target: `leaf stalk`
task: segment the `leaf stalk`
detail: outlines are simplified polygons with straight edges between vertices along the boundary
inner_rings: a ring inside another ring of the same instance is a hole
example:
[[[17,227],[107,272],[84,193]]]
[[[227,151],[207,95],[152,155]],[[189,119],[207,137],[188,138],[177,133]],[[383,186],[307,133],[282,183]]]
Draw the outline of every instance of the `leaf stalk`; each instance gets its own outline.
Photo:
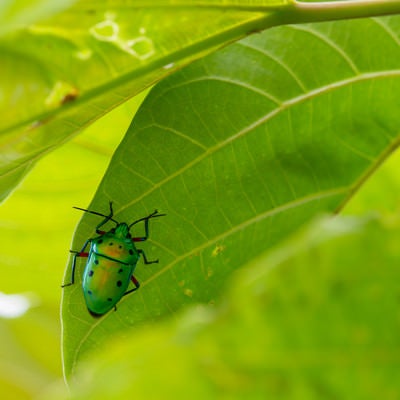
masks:
[[[294,0],[293,3],[286,8],[281,10],[285,23],[294,23],[317,22],[338,20],[347,19],[373,17],[391,15],[400,13],[400,0],[357,0],[321,2],[305,2]]]

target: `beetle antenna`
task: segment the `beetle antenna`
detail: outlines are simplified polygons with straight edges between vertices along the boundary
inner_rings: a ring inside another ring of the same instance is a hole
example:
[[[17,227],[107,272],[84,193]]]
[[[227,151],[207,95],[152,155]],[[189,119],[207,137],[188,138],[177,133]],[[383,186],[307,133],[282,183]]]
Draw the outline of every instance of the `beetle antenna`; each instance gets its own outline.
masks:
[[[89,213],[100,216],[107,218],[107,219],[112,221],[116,223],[117,224],[119,224],[119,222],[112,218],[112,208],[111,204],[112,204],[110,201],[110,206],[111,214],[109,215],[105,215],[101,213],[85,209],[79,207],[75,207],[75,205],[73,208]]]
[[[165,214],[158,214],[158,212],[156,209],[155,211],[146,217],[141,218],[131,223],[128,227],[129,230],[131,227],[139,222],[143,221],[147,221],[151,218],[159,217],[167,215]]]

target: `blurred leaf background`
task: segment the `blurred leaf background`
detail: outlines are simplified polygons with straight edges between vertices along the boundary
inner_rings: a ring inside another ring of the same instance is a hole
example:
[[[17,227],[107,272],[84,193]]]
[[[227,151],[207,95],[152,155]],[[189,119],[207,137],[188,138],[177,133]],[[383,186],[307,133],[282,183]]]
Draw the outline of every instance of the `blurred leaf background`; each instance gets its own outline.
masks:
[[[125,398],[131,395],[155,398],[176,396],[198,398],[232,396],[260,398],[267,392],[278,398],[379,398],[398,398],[398,378],[395,366],[399,361],[398,270],[400,155],[397,151],[367,181],[344,208],[342,214],[356,217],[314,221],[253,261],[226,282],[220,299],[215,307],[193,306],[188,310],[179,312],[172,320],[126,332],[126,337],[114,346],[107,345],[89,362],[80,364],[75,380],[71,380],[72,398]],[[61,284],[74,229],[81,216],[72,206],[87,206],[104,175],[112,154],[123,137],[136,110],[144,98],[144,93],[106,115],[74,139],[39,161],[34,169],[0,209],[2,249],[2,291],[9,294],[22,292],[30,301],[32,307],[21,317],[13,319],[1,318],[0,392],[5,398],[28,399],[36,396],[54,399],[68,397],[61,379],[59,305],[61,296]],[[388,64],[398,65],[398,58],[387,52]],[[155,388],[153,377],[155,365],[160,384]],[[392,18],[390,26],[398,26],[397,18]]]
[[[62,374],[61,361],[61,334],[59,313],[63,270],[68,258],[68,251],[71,245],[71,235],[81,215],[77,211],[72,209],[72,205],[83,206],[88,204],[92,195],[89,189],[95,190],[106,168],[113,151],[121,139],[130,122],[133,115],[143,96],[141,95],[95,123],[81,135],[39,162],[33,171],[12,196],[0,208],[2,248],[2,291],[9,294],[18,293],[26,295],[32,304],[32,308],[24,316],[14,319],[1,319],[1,336],[3,344],[1,348],[2,393],[7,394],[7,398],[31,398],[56,379],[61,379]],[[113,135],[108,134],[112,129]]]

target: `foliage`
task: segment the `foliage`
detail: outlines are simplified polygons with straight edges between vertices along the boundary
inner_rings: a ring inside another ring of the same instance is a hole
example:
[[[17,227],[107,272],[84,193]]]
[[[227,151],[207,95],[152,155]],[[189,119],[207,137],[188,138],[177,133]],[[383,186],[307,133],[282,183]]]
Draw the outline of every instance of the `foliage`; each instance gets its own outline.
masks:
[[[183,67],[190,62],[253,31],[293,20],[295,14],[282,12],[293,3],[282,1],[212,4],[206,0],[199,9],[184,2],[161,1],[151,7],[135,1],[123,13],[116,1],[101,11],[94,2],[58,3],[63,12],[44,5],[42,11],[19,13],[13,9],[2,32],[4,91],[14,96],[0,98],[10,110],[2,119],[3,158],[0,188],[5,198],[36,161],[97,118],[152,83],[180,69],[154,87],[144,101],[115,153],[114,149],[141,99],[114,111],[65,146],[44,159],[0,210],[3,227],[3,286],[6,293],[28,292],[34,307],[21,319],[0,321],[6,350],[2,356],[3,390],[19,398],[30,398],[60,375],[60,366],[55,357],[59,332],[55,319],[62,268],[78,213],[69,206],[86,207],[91,196],[87,187],[95,187],[103,177],[89,208],[106,213],[108,200],[113,200],[116,220],[131,221],[158,208],[169,216],[150,222],[150,240],[142,246],[150,258],[160,258],[159,265],[138,266],[136,276],[142,285],[139,291],[123,298],[116,311],[96,320],[87,313],[79,284],[85,261],[78,263],[77,284],[62,291],[63,369],[73,392],[68,396],[62,384],[50,387],[45,398],[121,398],[131,394],[153,397],[235,397],[315,398],[328,397],[395,398],[398,379],[394,367],[398,350],[396,308],[398,243],[398,159],[394,158],[381,170],[377,169],[399,145],[398,116],[400,18],[392,17],[286,26],[259,32]],[[93,234],[98,217],[85,214],[78,226],[71,247],[76,250]],[[343,211],[354,214],[381,209],[381,216],[315,220],[319,214]],[[15,31],[16,24],[37,24]],[[298,23],[309,19],[299,12]],[[70,262],[63,279],[70,277]],[[70,24],[79,16],[80,26]],[[369,385],[353,384],[367,380]]]
[[[363,218],[338,217],[334,219],[317,221],[269,253],[254,260],[231,278],[222,303],[214,308],[203,306],[193,307],[177,316],[177,320],[157,324],[157,329],[149,327],[127,332],[126,338],[115,344],[107,343],[102,353],[94,357],[90,365],[84,365],[72,387],[73,399],[91,399],[102,398],[125,399],[135,387],[135,396],[155,398],[240,398],[309,399],[332,398],[396,398],[399,390],[398,351],[400,343],[397,333],[399,328],[398,309],[399,273],[398,264],[400,250],[397,244],[400,238],[399,220],[391,227],[374,219]]]

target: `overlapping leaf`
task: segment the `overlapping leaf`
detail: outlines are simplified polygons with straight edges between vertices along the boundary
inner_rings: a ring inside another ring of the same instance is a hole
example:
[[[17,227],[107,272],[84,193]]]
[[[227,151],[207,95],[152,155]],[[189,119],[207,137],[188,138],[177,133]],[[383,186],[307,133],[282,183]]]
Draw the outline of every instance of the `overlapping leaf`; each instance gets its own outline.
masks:
[[[41,20],[38,16],[44,16],[54,11],[54,4],[47,2],[26,8],[0,9],[4,13],[0,18],[11,19],[13,27],[20,21],[27,23],[36,20],[36,24],[5,35],[0,42],[1,65],[0,76],[0,108],[2,117],[0,123],[0,199],[4,198],[16,185],[38,158],[62,143],[97,118],[185,63],[206,53],[255,29],[270,26],[266,21],[271,14],[258,12],[255,4],[248,4],[246,9],[237,8],[237,2],[217,2],[163,1],[157,2],[119,1],[101,2],[84,0],[79,2],[48,20]],[[266,0],[264,4],[273,7],[285,4],[287,0]],[[10,17],[7,12],[18,15]]]

